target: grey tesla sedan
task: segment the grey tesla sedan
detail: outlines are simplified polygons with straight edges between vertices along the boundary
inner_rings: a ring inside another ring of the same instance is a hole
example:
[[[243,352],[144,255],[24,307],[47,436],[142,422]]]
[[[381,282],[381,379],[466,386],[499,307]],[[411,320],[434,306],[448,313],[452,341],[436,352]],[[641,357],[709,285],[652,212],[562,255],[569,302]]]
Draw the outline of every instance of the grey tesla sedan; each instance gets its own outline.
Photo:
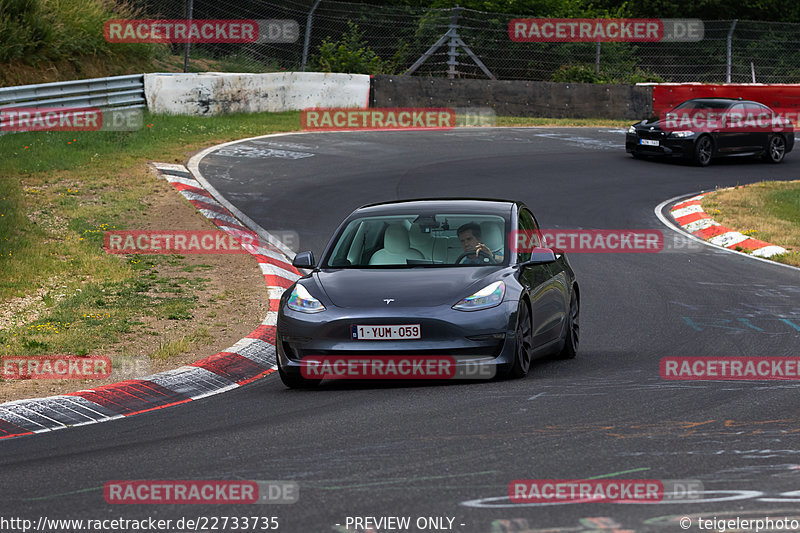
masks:
[[[291,388],[314,387],[327,375],[309,372],[310,365],[357,357],[387,362],[387,369],[399,357],[411,357],[415,363],[404,368],[420,370],[420,361],[449,359],[455,368],[486,368],[499,377],[525,377],[534,358],[542,356],[575,357],[578,348],[580,293],[576,277],[563,250],[542,247],[542,235],[533,213],[520,201],[465,199],[424,199],[367,205],[356,210],[342,222],[317,263],[311,252],[298,253],[293,262],[295,267],[312,270],[283,292],[278,313],[276,344],[279,374],[284,384]],[[347,379],[375,374],[351,371],[365,368],[341,365],[335,377]],[[424,372],[398,372],[397,377],[422,377]]]

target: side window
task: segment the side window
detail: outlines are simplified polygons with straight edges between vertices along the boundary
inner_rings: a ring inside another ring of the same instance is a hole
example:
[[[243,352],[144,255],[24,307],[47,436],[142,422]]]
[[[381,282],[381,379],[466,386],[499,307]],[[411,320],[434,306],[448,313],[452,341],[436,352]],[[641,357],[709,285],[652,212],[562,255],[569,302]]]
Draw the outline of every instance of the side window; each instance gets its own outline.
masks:
[[[525,245],[517,248],[517,262],[529,261],[532,248],[541,246],[538,235],[536,231],[537,227],[532,214],[526,208],[519,211],[518,226],[519,230],[525,234]]]
[[[747,112],[743,104],[736,104],[730,108],[727,114],[725,127],[728,129],[737,129],[741,128],[744,121],[747,115]]]
[[[765,128],[768,132],[770,127],[774,122],[774,117],[771,109],[758,103],[750,104],[750,106],[747,111],[753,114],[754,118],[757,122],[759,128]]]

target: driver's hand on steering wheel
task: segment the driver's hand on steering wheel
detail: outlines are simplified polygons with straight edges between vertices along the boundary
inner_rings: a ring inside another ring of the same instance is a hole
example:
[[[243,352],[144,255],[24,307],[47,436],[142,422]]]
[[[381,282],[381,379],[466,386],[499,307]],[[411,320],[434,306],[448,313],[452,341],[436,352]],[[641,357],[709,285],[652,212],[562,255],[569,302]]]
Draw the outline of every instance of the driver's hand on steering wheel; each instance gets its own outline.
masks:
[[[491,258],[495,261],[501,261],[503,260],[502,256],[499,256],[493,253],[488,246],[482,243],[477,243],[475,250],[475,254],[476,260],[479,256],[479,252],[484,252],[487,256]]]
[[[483,251],[484,252],[489,256],[493,256],[493,255],[490,249],[486,245],[482,243],[478,243],[474,251],[475,253],[475,257],[478,258],[479,252]]]

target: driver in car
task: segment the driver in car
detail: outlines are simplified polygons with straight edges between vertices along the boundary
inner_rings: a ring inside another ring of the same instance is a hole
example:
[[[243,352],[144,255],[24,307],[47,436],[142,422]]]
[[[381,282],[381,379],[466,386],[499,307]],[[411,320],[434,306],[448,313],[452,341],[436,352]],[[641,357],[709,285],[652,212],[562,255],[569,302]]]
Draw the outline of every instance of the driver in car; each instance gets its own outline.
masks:
[[[465,253],[469,254],[460,261],[460,264],[484,264],[484,257],[492,257],[497,262],[503,262],[503,257],[502,252],[494,252],[485,244],[481,243],[481,230],[480,225],[474,222],[470,222],[458,227],[457,234],[460,242]],[[483,252],[484,256],[478,255]]]

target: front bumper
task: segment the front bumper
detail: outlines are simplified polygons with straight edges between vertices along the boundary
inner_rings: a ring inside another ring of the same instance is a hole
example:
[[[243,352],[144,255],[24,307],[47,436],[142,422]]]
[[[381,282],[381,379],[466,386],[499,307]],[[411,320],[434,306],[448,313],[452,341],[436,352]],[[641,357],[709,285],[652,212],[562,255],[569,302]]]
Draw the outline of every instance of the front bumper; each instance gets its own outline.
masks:
[[[514,356],[517,302],[506,301],[494,308],[469,312],[457,311],[447,307],[380,310],[379,318],[376,309],[352,309],[330,308],[323,313],[305,314],[283,308],[279,314],[276,337],[276,349],[279,365],[284,372],[299,374],[303,358],[312,356],[333,358],[351,356],[374,357],[392,356],[431,357],[452,356],[458,365],[486,365],[494,367],[497,373],[501,373],[513,364]],[[390,325],[395,324],[420,324],[421,340],[352,340],[351,325]]]
[[[653,134],[643,137],[638,134],[626,133],[626,152],[631,153],[648,156],[664,156],[690,158],[693,154],[695,140],[695,136],[680,138],[672,138],[666,135],[660,134]],[[644,138],[659,142],[659,146],[644,145],[639,142]]]

